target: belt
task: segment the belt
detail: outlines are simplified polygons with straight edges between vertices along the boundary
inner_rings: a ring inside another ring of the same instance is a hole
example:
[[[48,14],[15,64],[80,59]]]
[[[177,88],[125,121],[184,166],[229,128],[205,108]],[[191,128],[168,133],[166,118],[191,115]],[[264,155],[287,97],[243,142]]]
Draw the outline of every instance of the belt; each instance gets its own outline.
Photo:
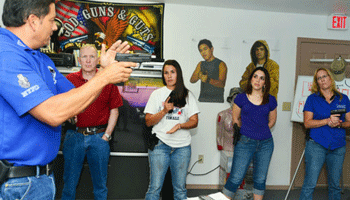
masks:
[[[53,164],[48,164],[44,166],[11,166],[9,170],[8,177],[9,178],[16,178],[25,177],[34,176],[38,175],[37,173],[37,169],[39,169],[39,175],[43,175],[45,175],[43,174],[49,175],[52,173],[53,169]]]
[[[85,128],[79,127],[77,127],[77,132],[81,133],[86,136],[87,135],[92,135],[100,133],[105,132],[107,125],[99,125],[101,126],[87,127],[83,127]]]

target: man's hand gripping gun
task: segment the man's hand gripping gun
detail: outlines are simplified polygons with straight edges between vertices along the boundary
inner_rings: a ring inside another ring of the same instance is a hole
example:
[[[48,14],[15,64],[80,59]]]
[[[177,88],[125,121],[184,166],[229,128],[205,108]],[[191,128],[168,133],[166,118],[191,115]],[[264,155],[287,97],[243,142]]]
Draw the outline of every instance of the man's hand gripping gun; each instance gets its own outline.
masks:
[[[142,53],[128,54],[117,53],[115,60],[116,60],[120,62],[133,62],[141,64],[141,63],[146,62],[151,62],[153,58],[154,59],[157,57],[154,55]]]

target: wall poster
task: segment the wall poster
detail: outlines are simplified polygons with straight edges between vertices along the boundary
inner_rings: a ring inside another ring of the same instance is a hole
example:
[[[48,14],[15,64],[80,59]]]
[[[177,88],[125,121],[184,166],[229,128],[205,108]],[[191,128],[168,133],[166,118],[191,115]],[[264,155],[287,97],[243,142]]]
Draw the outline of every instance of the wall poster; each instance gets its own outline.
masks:
[[[97,49],[101,48],[102,43],[106,43],[107,47],[113,44],[116,40],[128,41],[130,46],[131,51],[151,54],[156,56],[157,60],[163,60],[163,28],[164,4],[159,3],[149,4],[129,4],[100,2],[71,0],[56,0],[56,22],[58,29],[51,38],[51,43],[45,53],[49,53],[52,59],[56,56],[63,56],[63,54],[72,54],[77,57],[81,46],[86,43],[95,45]],[[113,134],[113,138],[110,142],[112,152],[147,152],[147,146],[144,141],[143,133],[144,119],[145,116],[143,112],[145,106],[151,93],[156,89],[163,86],[161,77],[155,78],[143,77],[141,71],[138,77],[132,77],[125,83],[118,85],[118,88],[123,100],[123,106],[119,108],[119,114],[118,121]],[[74,66],[78,66],[77,61]]]
[[[56,1],[56,22],[58,26],[58,30],[52,38],[53,42],[52,48],[56,53],[65,52],[72,53],[72,50],[79,49],[83,43],[95,44],[98,49],[100,49],[102,42],[109,46],[119,39],[123,41],[128,41],[132,51],[139,50],[155,55],[158,58],[163,59],[163,28],[164,4],[128,4],[70,0]]]

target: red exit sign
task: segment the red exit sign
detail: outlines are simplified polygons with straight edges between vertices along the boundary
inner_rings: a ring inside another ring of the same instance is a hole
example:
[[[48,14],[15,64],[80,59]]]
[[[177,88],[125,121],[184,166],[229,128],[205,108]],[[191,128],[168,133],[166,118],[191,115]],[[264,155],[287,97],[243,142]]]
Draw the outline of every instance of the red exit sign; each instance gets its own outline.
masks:
[[[348,17],[342,14],[333,14],[328,17],[328,21],[327,25],[328,29],[343,30],[347,30],[348,28]]]

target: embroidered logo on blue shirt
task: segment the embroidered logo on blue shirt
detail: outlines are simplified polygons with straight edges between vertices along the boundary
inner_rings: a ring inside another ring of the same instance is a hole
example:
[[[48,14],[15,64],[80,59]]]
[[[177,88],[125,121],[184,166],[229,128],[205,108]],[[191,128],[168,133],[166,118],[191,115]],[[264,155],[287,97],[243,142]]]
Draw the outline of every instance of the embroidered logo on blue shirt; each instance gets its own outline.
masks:
[[[54,84],[58,83],[57,82],[56,77],[56,71],[50,66],[48,66],[48,68],[53,78]]]
[[[35,86],[30,87],[30,83],[28,79],[29,78],[27,78],[21,74],[18,74],[17,76],[19,85],[23,88],[28,88],[28,89],[21,93],[23,97],[25,97],[32,93],[36,91],[40,88],[38,85],[33,85]]]
[[[22,41],[18,40],[17,43],[17,45],[24,47],[25,47],[25,46]]]
[[[35,85],[29,88],[23,92],[21,93],[23,97],[25,97],[34,92],[38,90],[39,90],[40,87],[37,85]]]
[[[21,74],[18,74],[17,76],[19,85],[23,88],[28,88],[30,87],[30,83],[28,79]]]
[[[336,106],[337,109],[346,109],[346,105],[342,105],[338,104]]]

